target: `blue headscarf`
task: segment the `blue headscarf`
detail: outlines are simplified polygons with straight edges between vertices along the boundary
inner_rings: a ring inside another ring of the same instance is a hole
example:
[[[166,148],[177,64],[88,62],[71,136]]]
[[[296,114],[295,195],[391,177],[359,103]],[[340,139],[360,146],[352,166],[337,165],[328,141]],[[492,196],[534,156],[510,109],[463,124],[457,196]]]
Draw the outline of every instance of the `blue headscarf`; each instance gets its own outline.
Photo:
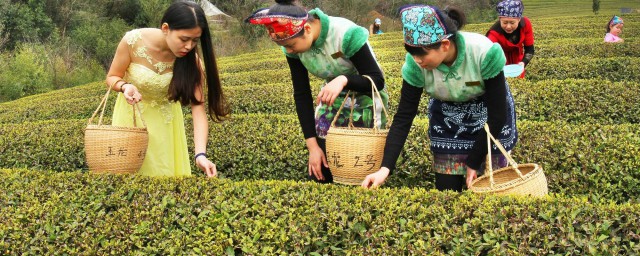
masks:
[[[519,0],[506,0],[499,2],[496,8],[496,9],[500,17],[504,17],[521,18],[523,15],[524,7],[523,3]]]

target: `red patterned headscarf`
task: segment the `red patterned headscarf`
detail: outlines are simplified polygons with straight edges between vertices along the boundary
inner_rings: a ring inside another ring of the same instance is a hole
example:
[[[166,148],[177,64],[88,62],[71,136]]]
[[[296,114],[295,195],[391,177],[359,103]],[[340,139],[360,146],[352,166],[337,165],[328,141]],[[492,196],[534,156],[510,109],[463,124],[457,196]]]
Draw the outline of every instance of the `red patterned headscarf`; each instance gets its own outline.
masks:
[[[291,38],[301,31],[306,23],[308,18],[308,13],[303,17],[294,17],[286,15],[269,14],[269,9],[265,8],[256,11],[244,21],[252,24],[263,25],[267,28],[268,33],[272,41],[283,41]]]

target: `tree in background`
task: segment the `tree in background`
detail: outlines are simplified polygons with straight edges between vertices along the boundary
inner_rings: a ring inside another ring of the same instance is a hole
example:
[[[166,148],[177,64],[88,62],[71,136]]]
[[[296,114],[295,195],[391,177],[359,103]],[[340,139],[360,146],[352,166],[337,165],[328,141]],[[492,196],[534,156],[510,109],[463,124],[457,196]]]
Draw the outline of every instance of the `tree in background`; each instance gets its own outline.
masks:
[[[597,15],[599,11],[600,7],[600,0],[593,0],[592,7],[593,13]]]
[[[36,0],[18,1],[0,0],[0,23],[3,27],[1,38],[7,38],[2,50],[12,50],[17,46],[19,42],[37,42],[46,41],[52,33],[55,33],[56,29],[51,19],[46,15],[44,2]]]

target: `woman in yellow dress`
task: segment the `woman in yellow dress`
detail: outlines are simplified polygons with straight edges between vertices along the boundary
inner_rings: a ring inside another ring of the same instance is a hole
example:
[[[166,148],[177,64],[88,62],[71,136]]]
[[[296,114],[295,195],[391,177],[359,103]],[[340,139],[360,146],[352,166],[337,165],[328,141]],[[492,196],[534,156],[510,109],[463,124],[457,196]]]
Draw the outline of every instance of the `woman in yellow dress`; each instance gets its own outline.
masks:
[[[118,95],[113,114],[112,125],[123,126],[133,126],[131,104],[138,103],[149,134],[149,143],[147,152],[139,174],[149,176],[185,176],[191,174],[190,164],[181,105],[190,105],[193,120],[195,152],[194,159],[198,167],[210,177],[217,176],[216,166],[207,158],[206,151],[208,135],[208,121],[204,103],[206,98],[209,114],[214,121],[221,121],[230,113],[221,88],[217,67],[206,17],[201,7],[194,2],[174,2],[166,11],[162,19],[160,28],[142,28],[127,32],[118,46],[105,82],[112,90],[123,93]],[[202,57],[197,54],[198,43],[201,47]]]

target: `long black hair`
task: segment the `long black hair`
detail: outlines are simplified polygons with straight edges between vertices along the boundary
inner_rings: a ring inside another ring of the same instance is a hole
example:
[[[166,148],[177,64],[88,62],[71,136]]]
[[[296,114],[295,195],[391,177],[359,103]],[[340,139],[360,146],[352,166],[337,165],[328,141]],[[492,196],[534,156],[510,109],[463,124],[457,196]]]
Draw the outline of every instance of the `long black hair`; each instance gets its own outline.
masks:
[[[230,113],[227,103],[222,90],[215,55],[213,49],[208,23],[203,9],[197,4],[193,2],[184,1],[174,2],[169,6],[161,20],[161,24],[167,23],[171,30],[189,29],[200,27],[202,31],[200,42],[202,54],[201,58],[204,60],[204,77],[207,83],[203,83],[201,70],[198,59],[196,56],[198,46],[194,47],[187,55],[174,61],[173,76],[168,89],[168,96],[169,100],[180,102],[183,106],[191,104],[197,105],[205,103],[196,98],[194,93],[198,85],[206,85],[208,110],[212,120],[216,122],[221,121]]]
[[[448,7],[441,11],[441,10],[436,7],[432,7],[443,22],[448,33],[453,35],[448,39],[455,45],[458,34],[457,33],[466,23],[466,17],[463,11],[458,8],[454,7]],[[427,54],[427,49],[439,49],[442,43],[440,42],[425,46],[410,46],[406,44],[404,46],[407,52],[411,54],[411,55],[420,56]]]
[[[275,0],[276,4],[269,7],[268,15],[275,15],[280,14],[293,17],[303,17],[307,15],[307,11],[301,6],[295,3],[297,0]],[[303,29],[291,38],[296,38],[302,36],[304,33],[304,29]],[[307,23],[312,21],[316,18],[312,15],[310,15],[307,20]]]

